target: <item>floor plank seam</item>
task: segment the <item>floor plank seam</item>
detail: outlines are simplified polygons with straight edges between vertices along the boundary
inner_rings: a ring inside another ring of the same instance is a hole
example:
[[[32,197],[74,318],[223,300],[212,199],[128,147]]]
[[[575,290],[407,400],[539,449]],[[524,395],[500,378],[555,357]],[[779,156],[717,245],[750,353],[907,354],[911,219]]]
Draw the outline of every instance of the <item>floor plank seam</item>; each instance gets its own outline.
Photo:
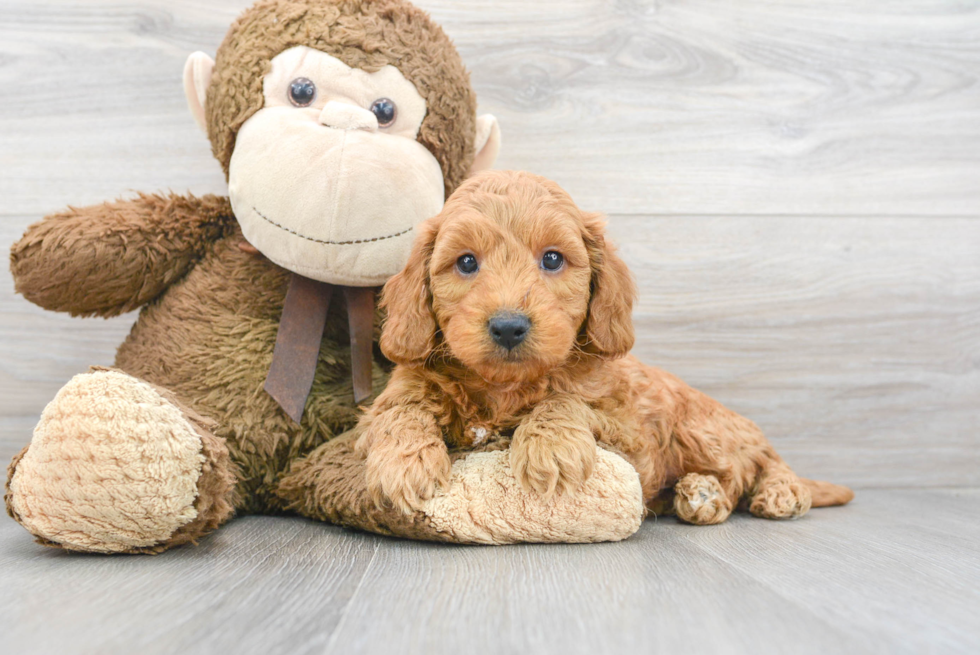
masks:
[[[348,616],[351,607],[357,599],[365,580],[372,569],[377,558],[382,543],[382,539],[376,538],[374,550],[370,559],[350,598],[344,606],[341,612],[340,618],[331,634],[324,651],[324,655],[328,655],[334,651],[336,641],[343,628]]]
[[[832,619],[814,612],[812,608],[789,595],[767,581],[755,575],[750,571],[739,566],[729,559],[706,548],[695,540],[683,535],[680,537],[688,543],[696,547],[701,553],[722,565],[735,575],[742,576],[763,587],[771,593],[793,607],[798,608],[801,614],[806,614],[825,627],[828,633],[834,633],[847,640],[858,640],[862,635],[841,628],[840,623],[834,623]],[[861,651],[850,651],[852,655]]]

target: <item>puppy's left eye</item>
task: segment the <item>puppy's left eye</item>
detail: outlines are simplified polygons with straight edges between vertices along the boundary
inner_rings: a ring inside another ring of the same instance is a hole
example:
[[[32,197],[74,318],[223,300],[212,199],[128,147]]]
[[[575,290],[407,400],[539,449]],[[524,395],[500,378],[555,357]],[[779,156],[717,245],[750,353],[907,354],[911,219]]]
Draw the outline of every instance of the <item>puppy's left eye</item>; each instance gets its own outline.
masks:
[[[548,251],[543,256],[541,262],[542,269],[543,268],[550,271],[556,271],[562,267],[564,260],[562,255],[555,251]]]

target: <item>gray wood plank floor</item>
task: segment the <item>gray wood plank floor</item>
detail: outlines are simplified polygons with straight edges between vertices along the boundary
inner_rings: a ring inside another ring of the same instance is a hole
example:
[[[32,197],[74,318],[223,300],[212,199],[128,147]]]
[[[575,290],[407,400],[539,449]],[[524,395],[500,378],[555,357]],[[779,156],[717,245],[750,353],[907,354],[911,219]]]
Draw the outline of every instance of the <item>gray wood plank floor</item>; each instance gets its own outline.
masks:
[[[798,522],[774,523],[738,516],[722,526],[695,528],[668,519],[648,520],[634,538],[620,544],[461,548],[391,540],[294,518],[244,517],[201,543],[156,557],[82,557],[39,547],[12,520],[0,517],[0,653],[621,653],[980,653],[980,99],[980,1],[748,0],[728,4],[709,0],[417,0],[451,35],[470,69],[482,111],[497,114],[505,136],[499,167],[531,170],[559,181],[584,208],[610,213],[611,231],[640,282],[637,352],[756,420],[799,472],[858,486],[858,499],[846,508],[818,510]],[[0,0],[0,246],[5,248],[45,213],[141,191],[226,192],[225,182],[182,98],[181,69],[188,52],[213,52],[246,0]],[[13,294],[8,270],[0,268],[0,459],[4,462],[26,442],[44,404],[70,376],[94,364],[110,364],[134,317],[82,321],[42,311]]]
[[[980,486],[980,3],[937,0],[898,4],[869,1],[748,0],[731,5],[700,0],[681,2],[574,0],[474,2],[418,0],[452,35],[471,72],[482,110],[497,113],[505,136],[500,167],[525,168],[559,180],[585,209],[609,212],[612,232],[640,283],[637,355],[663,367],[757,421],[800,472],[862,486]],[[62,0],[0,0],[0,243],[5,247],[45,213],[146,189],[225,193],[226,184],[183,100],[180,72],[187,54],[197,48],[213,53],[234,17],[250,0],[105,0],[95,4]],[[84,321],[43,311],[14,295],[8,270],[0,269],[0,447],[17,450],[43,407],[72,375],[111,362],[134,317]]]
[[[738,2],[651,0],[417,0],[452,36],[471,72],[482,110],[498,115],[505,135],[500,167],[528,169],[558,180],[583,204],[613,213],[712,214],[972,215],[980,211],[977,168],[980,157],[980,3],[967,0],[884,2],[877,0],[742,0]],[[3,46],[0,118],[8,128],[0,132],[0,192],[5,212],[37,214],[69,203],[94,203],[128,189],[223,190],[224,182],[187,110],[182,96],[181,69],[188,52],[199,49],[213,54],[233,18],[251,0],[101,0],[96,4],[65,0],[0,0],[0,42]]]
[[[381,538],[295,518],[249,517],[238,519],[196,547],[186,547],[157,556],[79,556],[38,546],[11,519],[0,520],[0,652],[27,655],[35,653],[529,653],[976,653],[980,645],[980,490],[876,490],[862,492],[850,507],[816,510],[797,522],[770,522],[739,515],[721,526],[692,527],[668,518],[648,519],[638,533],[622,544],[455,547]]]
[[[980,486],[980,220],[944,217],[879,219],[844,217],[736,217],[612,215],[610,231],[639,282],[639,299],[634,316],[638,336],[634,353],[644,361],[665,368],[758,423],[779,450],[801,474],[858,486]],[[110,365],[134,317],[82,320],[43,311],[17,296],[0,294],[0,444],[15,452],[30,439],[31,429],[44,406],[71,376],[93,365]],[[0,239],[14,240],[21,227],[9,229],[0,220]],[[9,271],[0,268],[0,288],[11,283]]]

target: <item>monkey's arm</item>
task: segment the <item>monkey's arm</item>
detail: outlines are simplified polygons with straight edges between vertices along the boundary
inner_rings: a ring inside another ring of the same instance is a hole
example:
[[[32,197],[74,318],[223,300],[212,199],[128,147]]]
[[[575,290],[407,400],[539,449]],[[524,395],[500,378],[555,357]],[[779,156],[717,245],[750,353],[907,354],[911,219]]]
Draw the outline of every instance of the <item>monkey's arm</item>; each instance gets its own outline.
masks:
[[[72,209],[49,216],[29,227],[25,235],[11,248],[10,263],[16,290],[29,300],[44,308],[73,315],[110,317],[133,310],[152,300],[190,269],[211,243],[234,229],[235,221],[228,199],[211,195],[201,197],[173,195],[165,196],[140,193],[137,198]]]

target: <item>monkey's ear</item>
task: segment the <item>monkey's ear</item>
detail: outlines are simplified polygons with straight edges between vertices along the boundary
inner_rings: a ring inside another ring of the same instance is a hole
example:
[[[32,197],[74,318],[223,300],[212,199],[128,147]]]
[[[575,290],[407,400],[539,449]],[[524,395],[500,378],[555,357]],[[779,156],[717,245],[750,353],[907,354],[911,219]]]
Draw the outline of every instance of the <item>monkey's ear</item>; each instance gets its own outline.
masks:
[[[585,238],[592,270],[592,290],[585,330],[586,343],[583,350],[609,358],[616,358],[627,354],[634,345],[634,330],[632,320],[632,309],[636,294],[636,287],[632,276],[625,262],[615,253],[615,249],[605,240],[605,221],[600,214],[585,215]]]
[[[204,107],[207,89],[210,83],[215,62],[205,53],[199,51],[191,54],[186,61],[183,74],[183,80],[184,90],[188,105],[196,123],[207,135],[207,126]]]
[[[428,268],[441,216],[436,216],[418,224],[418,233],[406,266],[398,273],[389,279],[383,288],[381,306],[387,313],[379,342],[382,351],[388,359],[399,364],[406,364],[425,360],[435,347],[437,326],[432,309],[432,299],[428,284]]]
[[[492,168],[501,149],[501,132],[496,118],[490,114],[484,114],[477,118],[475,145],[476,154],[468,175]]]

